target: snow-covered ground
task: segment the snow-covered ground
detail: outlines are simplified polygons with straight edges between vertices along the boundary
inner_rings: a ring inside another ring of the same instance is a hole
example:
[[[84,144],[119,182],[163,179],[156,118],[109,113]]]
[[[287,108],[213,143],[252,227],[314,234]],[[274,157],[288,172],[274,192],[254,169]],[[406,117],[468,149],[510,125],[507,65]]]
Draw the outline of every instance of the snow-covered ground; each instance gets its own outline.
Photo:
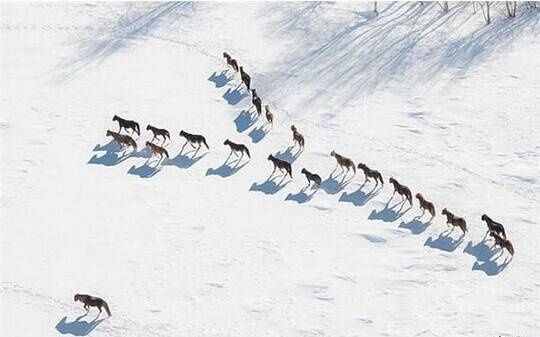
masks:
[[[503,4],[493,10],[493,23],[486,27],[481,12],[473,13],[472,4],[452,3],[446,15],[435,3],[379,3],[379,16],[371,12],[372,3],[1,3],[0,8],[0,336],[15,337],[74,335],[147,337],[152,336],[538,336],[540,329],[540,272],[538,240],[540,236],[540,13],[520,7],[514,20],[503,17]],[[276,117],[271,130],[262,118],[254,120],[251,98],[220,55],[227,50],[251,74],[253,85]],[[139,121],[142,130],[136,153],[123,154],[105,135],[106,129],[117,130],[114,114]],[[382,171],[385,187],[377,190],[359,171],[352,180],[336,177],[333,150]],[[438,214],[430,224],[417,206],[400,206],[387,181],[391,175],[434,202]],[[152,135],[144,129],[148,123],[171,130],[172,142],[167,146],[171,159],[156,167],[143,145]],[[486,226],[479,218],[484,212],[504,224],[517,253],[513,258],[493,247],[493,240],[484,237]],[[95,308],[85,317],[81,304],[72,302],[74,293],[88,293],[108,300],[113,316],[97,315]],[[236,166],[224,165],[229,150],[222,144],[226,138],[248,145],[253,158]],[[293,162],[293,179],[268,179],[273,168],[266,158],[271,152]],[[182,130],[205,135],[211,150],[187,154],[178,133]],[[449,232],[440,211],[445,207],[468,220],[469,233]],[[320,174],[324,180],[320,191],[304,190],[303,167]],[[299,155],[292,149],[291,123],[306,137],[306,150]]]

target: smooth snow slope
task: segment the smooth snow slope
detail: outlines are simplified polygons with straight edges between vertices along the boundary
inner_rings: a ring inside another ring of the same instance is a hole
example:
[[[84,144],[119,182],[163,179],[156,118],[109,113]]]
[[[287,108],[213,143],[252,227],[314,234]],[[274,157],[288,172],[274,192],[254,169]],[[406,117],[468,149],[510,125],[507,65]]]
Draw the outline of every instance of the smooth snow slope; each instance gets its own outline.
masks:
[[[540,330],[540,266],[538,260],[540,188],[540,64],[539,13],[520,8],[514,21],[503,18],[501,4],[493,10],[493,23],[486,27],[480,12],[473,13],[472,5],[454,3],[445,15],[435,3],[379,3],[379,17],[371,12],[372,3],[267,3],[1,3],[0,8],[0,149],[1,153],[0,194],[0,335],[14,337],[74,335],[109,336],[537,336]],[[380,170],[386,181],[391,175],[434,202],[438,213],[445,207],[466,218],[470,229],[463,238],[457,229],[450,233],[440,213],[430,224],[416,205],[400,209],[387,182],[380,192],[359,173],[349,182],[330,176],[336,162],[328,154],[333,150]],[[170,159],[156,169],[142,148],[151,135],[145,130],[138,139],[139,153],[124,158],[104,132],[119,127],[110,120],[114,114],[171,130]],[[264,104],[270,103],[276,119],[273,129],[250,117],[250,97],[220,56],[226,50],[238,59],[250,74]],[[484,237],[486,226],[479,218],[484,212],[504,223],[517,252],[513,259],[493,247],[493,241]],[[180,129],[206,135],[211,149],[193,157],[179,154],[183,141],[177,136]],[[95,308],[84,318],[82,305],[72,301],[74,293],[89,293],[107,299],[114,316],[97,316]],[[222,143],[226,138],[249,145],[253,159],[235,169],[223,164],[229,151]],[[293,180],[267,180],[272,168],[266,158],[271,152],[293,161]],[[299,171],[305,167],[320,174],[325,182],[319,191],[302,191],[306,181]],[[297,157],[291,150],[291,123],[306,136],[306,150]]]

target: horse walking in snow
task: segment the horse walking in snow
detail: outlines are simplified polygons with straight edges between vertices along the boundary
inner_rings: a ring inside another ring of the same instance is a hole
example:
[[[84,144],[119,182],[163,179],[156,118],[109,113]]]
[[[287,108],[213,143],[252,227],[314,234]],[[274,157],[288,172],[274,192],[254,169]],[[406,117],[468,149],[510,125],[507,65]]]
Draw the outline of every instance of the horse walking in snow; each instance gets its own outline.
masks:
[[[108,305],[107,302],[100,298],[84,294],[78,294],[74,295],[74,297],[75,302],[79,301],[83,303],[84,303],[84,309],[86,309],[86,311],[89,311],[89,306],[96,307],[98,308],[100,313],[103,311],[101,309],[103,306],[109,316],[111,316],[111,313]]]
[[[140,135],[140,128],[138,123],[132,120],[127,120],[120,117],[116,115],[114,115],[113,119],[111,120],[116,121],[119,123],[119,129],[118,133],[120,133],[122,128],[123,128],[127,131],[129,129],[133,130],[139,137]]]

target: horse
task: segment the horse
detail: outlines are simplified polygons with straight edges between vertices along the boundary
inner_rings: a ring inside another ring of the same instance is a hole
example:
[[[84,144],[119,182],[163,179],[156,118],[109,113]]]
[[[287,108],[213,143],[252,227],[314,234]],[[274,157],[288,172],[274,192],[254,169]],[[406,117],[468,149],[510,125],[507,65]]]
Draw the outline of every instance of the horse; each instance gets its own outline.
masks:
[[[223,51],[223,56],[226,60],[227,64],[236,72],[240,71],[239,70],[237,61],[231,57],[228,53],[224,52]]]
[[[234,153],[238,156],[239,155],[236,153],[240,152],[241,154],[240,160],[243,157],[244,153],[251,159],[249,150],[246,145],[242,144],[235,143],[231,141],[228,139],[226,139],[223,144],[229,146],[231,150],[231,154]]]
[[[137,145],[135,141],[128,135],[124,135],[108,130],[107,129],[106,136],[110,136],[121,146],[128,146],[126,147],[132,146],[135,152],[136,150],[137,152]]]
[[[250,90],[251,78],[248,74],[244,71],[242,66],[239,67],[242,82],[246,85],[247,89]]]
[[[162,157],[165,156],[169,159],[169,155],[166,149],[151,142],[148,141],[147,140],[146,145],[150,150],[152,153],[152,155],[159,155],[161,160]]]
[[[291,127],[291,130],[293,134],[293,142],[295,146],[297,142],[300,148],[300,149],[304,149],[305,141],[304,137],[293,124]]]
[[[189,142],[191,146],[195,148],[195,145],[192,144],[198,144],[198,149],[200,149],[202,143],[203,144],[209,149],[209,146],[207,145],[205,137],[201,135],[191,134],[182,130],[181,130],[179,134],[180,136],[185,138],[187,142]]]
[[[84,309],[86,309],[86,311],[89,311],[89,306],[98,307],[100,314],[102,311],[101,309],[103,306],[110,318],[111,314],[111,313],[109,308],[107,302],[100,298],[84,294],[78,294],[74,295],[74,302],[80,301],[85,304],[84,305]]]
[[[153,134],[154,135],[152,139],[152,141],[158,137],[159,136],[161,136],[163,139],[163,143],[168,138],[170,142],[170,136],[169,132],[165,129],[161,129],[148,124],[146,130],[150,130]]]
[[[434,205],[432,202],[426,200],[421,193],[418,193],[415,195],[419,202],[420,206],[423,210],[422,216],[424,214],[426,210],[432,215],[432,218],[435,217],[436,213]]]
[[[265,115],[268,122],[272,127],[273,125],[273,115],[271,111],[270,110],[269,105],[265,105]]]
[[[252,89],[252,102],[256,109],[258,116],[260,116],[262,111],[262,100],[257,94],[256,89]]]
[[[118,133],[120,133],[122,128],[124,128],[127,132],[127,129],[130,129],[134,131],[139,137],[140,135],[140,128],[138,123],[134,121],[124,119],[116,115],[114,115],[113,119],[111,120],[116,121],[119,123],[119,129]]]
[[[369,180],[367,179],[372,177],[375,181],[377,186],[379,180],[381,183],[381,185],[384,185],[383,179],[381,174],[379,171],[371,169],[365,164],[363,163],[359,163],[357,167],[363,171],[365,176],[365,181]]]
[[[308,184],[307,186],[308,188],[311,184],[311,182],[314,182],[317,186],[318,187],[320,186],[322,181],[321,177],[317,174],[311,172],[304,168],[301,171],[301,173],[305,175],[307,180],[308,180]]]
[[[406,198],[409,202],[411,206],[413,203],[411,190],[406,186],[400,184],[395,178],[391,177],[390,176],[389,181],[394,187],[394,193],[397,192],[402,198]]]
[[[336,153],[333,149],[329,155],[335,157],[338,165],[343,170],[341,171],[347,170],[347,173],[351,168],[353,171],[355,175],[356,173],[356,168],[353,161],[352,160],[337,153]]]
[[[513,256],[514,254],[514,248],[511,242],[507,239],[500,236],[495,232],[490,232],[490,236],[491,236],[495,239],[495,243],[496,247],[497,245],[504,249],[506,248],[511,255]]]
[[[292,179],[292,168],[290,163],[286,161],[277,158],[270,154],[267,159],[273,163],[274,169],[272,173],[272,176],[275,172],[277,167],[278,168],[282,171],[285,170],[289,175]]]
[[[456,216],[445,208],[444,207],[441,214],[446,215],[447,219],[447,224],[450,224],[455,227],[458,227],[463,231],[464,235],[467,231],[467,229],[466,222],[464,218],[458,217]]]
[[[505,230],[502,224],[494,221],[488,216],[484,213],[481,218],[481,220],[485,221],[488,227],[488,232],[493,232],[503,236],[506,240],[506,237]]]

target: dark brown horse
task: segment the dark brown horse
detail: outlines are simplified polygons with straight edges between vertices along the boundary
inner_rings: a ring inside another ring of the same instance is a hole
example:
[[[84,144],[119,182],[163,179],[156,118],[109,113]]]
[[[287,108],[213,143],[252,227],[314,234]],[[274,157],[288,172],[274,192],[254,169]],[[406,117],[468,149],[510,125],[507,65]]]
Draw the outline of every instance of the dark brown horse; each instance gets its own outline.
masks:
[[[165,129],[161,129],[148,124],[146,130],[150,130],[153,134],[153,136],[152,141],[158,137],[159,136],[161,136],[163,139],[163,143],[168,138],[170,142],[170,136],[169,132]]]
[[[252,89],[252,102],[253,104],[256,108],[257,114],[260,116],[262,112],[262,100],[257,94],[256,89]]]
[[[466,222],[464,218],[458,217],[456,216],[445,208],[441,211],[443,215],[446,215],[447,219],[447,224],[449,224],[455,227],[458,227],[463,231],[464,235],[467,231],[467,229]]]
[[[108,130],[107,129],[106,136],[110,136],[121,146],[132,146],[135,152],[137,149],[137,145],[135,141],[128,135],[124,135]]]
[[[366,182],[369,178],[373,178],[375,180],[376,184],[377,185],[378,185],[378,181],[380,181],[382,186],[383,185],[384,185],[383,179],[381,174],[379,171],[371,169],[365,164],[363,163],[359,163],[357,167],[363,171],[365,176],[365,178]]]
[[[242,66],[239,67],[242,82],[246,85],[247,89],[250,90],[251,78],[248,74],[244,71]]]
[[[511,242],[507,239],[503,238],[496,233],[494,232],[490,232],[490,236],[491,236],[495,239],[495,243],[496,247],[497,245],[504,249],[506,248],[511,255],[513,256],[514,254],[514,248]]]
[[[185,138],[187,142],[189,142],[191,146],[195,148],[195,143],[199,146],[196,148],[200,148],[203,143],[209,150],[209,146],[207,145],[205,137],[201,135],[191,134],[182,130],[181,130],[179,134],[180,136]]]
[[[272,173],[272,176],[275,172],[277,167],[280,171],[286,171],[292,179],[292,168],[290,163],[286,161],[277,158],[272,155],[269,155],[267,159],[273,163],[274,169]]]
[[[240,71],[239,70],[237,61],[231,57],[228,53],[224,52],[223,51],[223,56],[226,60],[227,64],[236,72]]]
[[[421,210],[422,208],[423,210],[422,216],[424,214],[426,210],[432,215],[432,218],[435,217],[436,213],[435,208],[433,203],[426,200],[421,193],[417,193],[416,196],[417,200],[418,199],[420,206]]]
[[[399,183],[395,178],[391,177],[390,176],[389,181],[394,187],[394,193],[396,192],[403,198],[407,199],[411,206],[413,203],[411,190],[406,186]]]
[[[305,175],[307,180],[308,180],[308,188],[311,184],[311,182],[315,183],[315,184],[317,187],[321,185],[322,181],[321,177],[317,174],[311,172],[304,168],[301,171],[301,173]]]
[[[336,158],[337,164],[342,170],[343,171],[347,170],[347,173],[351,168],[353,171],[355,175],[356,173],[356,168],[353,161],[352,160],[337,153],[336,153],[333,149],[330,154],[332,156]]]
[[[300,148],[300,149],[304,149],[305,141],[304,137],[293,124],[291,127],[291,130],[293,134],[293,142],[295,146],[297,142]]]
[[[128,128],[132,130],[140,136],[140,128],[138,123],[134,121],[124,119],[116,115],[114,115],[113,119],[111,120],[116,121],[119,123],[119,130],[118,132],[120,133],[122,128],[124,128],[127,132]]]
[[[228,139],[226,139],[223,144],[229,146],[231,150],[231,154],[234,153],[238,156],[238,151],[241,154],[240,159],[243,157],[244,153],[251,159],[249,150],[246,145],[242,144],[235,143],[231,141]]]
[[[502,234],[502,235],[506,240],[506,235],[504,227],[502,224],[495,221],[485,214],[483,214],[481,218],[484,222],[485,221],[488,227],[488,232],[494,232],[500,235]]]
[[[80,301],[85,304],[84,305],[84,309],[86,309],[86,311],[89,311],[89,306],[96,307],[98,308],[100,313],[103,311],[101,309],[103,306],[109,316],[111,316],[111,313],[107,303],[103,299],[84,294],[77,294],[73,297],[75,302]]]

